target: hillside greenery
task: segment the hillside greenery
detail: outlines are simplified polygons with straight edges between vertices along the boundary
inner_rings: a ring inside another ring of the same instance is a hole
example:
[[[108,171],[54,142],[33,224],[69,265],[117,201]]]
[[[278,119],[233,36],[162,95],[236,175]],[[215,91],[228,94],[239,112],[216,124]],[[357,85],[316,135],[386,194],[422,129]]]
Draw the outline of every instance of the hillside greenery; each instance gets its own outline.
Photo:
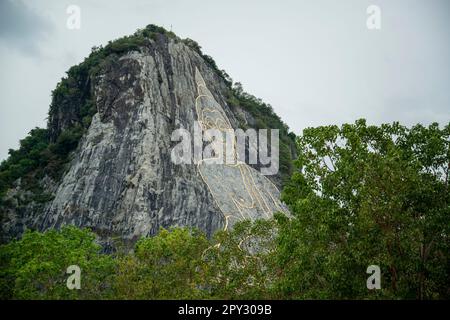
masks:
[[[407,128],[397,123],[374,126],[367,125],[363,119],[352,124],[307,128],[296,141],[300,153],[295,162],[295,171],[283,191],[283,200],[289,205],[290,215],[278,213],[272,220],[239,222],[231,231],[219,231],[210,240],[201,232],[184,228],[162,229],[157,236],[140,239],[132,252],[118,250],[111,254],[102,254],[93,233],[68,226],[59,231],[28,232],[20,239],[0,247],[0,293],[4,299],[208,299],[450,299],[450,195],[448,186],[450,166],[450,123],[443,128],[436,124]],[[82,268],[81,290],[67,290],[65,269],[71,264],[77,264]],[[375,264],[381,269],[381,290],[367,290],[367,268]]]

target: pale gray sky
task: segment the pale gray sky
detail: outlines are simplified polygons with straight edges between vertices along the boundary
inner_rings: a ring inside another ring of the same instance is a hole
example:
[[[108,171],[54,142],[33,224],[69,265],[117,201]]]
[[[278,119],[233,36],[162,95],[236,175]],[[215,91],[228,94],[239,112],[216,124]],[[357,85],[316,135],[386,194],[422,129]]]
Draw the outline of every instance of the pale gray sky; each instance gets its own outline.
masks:
[[[170,28],[181,38],[189,37],[199,42],[205,52],[215,59],[219,67],[225,69],[234,80],[242,83],[246,91],[267,101],[296,134],[305,127],[350,122],[362,117],[375,124],[397,120],[407,125],[432,122],[449,123],[450,116],[450,0],[314,0],[304,1],[226,0],[133,0],[124,1],[102,0],[94,1],[68,0],[0,0],[0,159],[6,158],[8,148],[17,148],[18,142],[35,126],[45,127],[51,92],[69,67],[82,61],[90,52],[91,47],[128,34],[151,23]],[[366,28],[366,9],[373,3],[381,8],[382,29],[377,32]],[[71,3],[81,7],[81,30],[66,29],[67,8]]]

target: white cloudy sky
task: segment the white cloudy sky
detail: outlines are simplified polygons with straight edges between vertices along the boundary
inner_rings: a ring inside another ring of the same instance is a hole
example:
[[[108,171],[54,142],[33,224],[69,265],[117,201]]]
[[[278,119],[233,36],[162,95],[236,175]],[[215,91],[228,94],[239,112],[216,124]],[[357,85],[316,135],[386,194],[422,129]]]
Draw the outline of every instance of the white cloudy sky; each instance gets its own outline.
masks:
[[[32,127],[45,126],[51,91],[70,66],[79,63],[89,54],[91,47],[128,34],[151,23],[171,29],[182,38],[189,37],[199,42],[205,53],[213,56],[220,68],[224,69],[249,92],[269,103],[295,133],[299,133],[305,127],[325,124],[351,122],[360,117],[367,118],[370,123],[399,121],[408,125],[420,122],[426,124],[431,122],[448,123],[450,119],[450,0],[311,0],[307,1],[227,0],[137,0],[133,1],[93,0],[0,0],[0,159],[5,159],[8,148],[15,148]],[[366,8],[374,3],[381,8],[382,27],[380,31],[369,31],[366,26]],[[81,8],[81,30],[66,29],[67,7],[73,3]]]

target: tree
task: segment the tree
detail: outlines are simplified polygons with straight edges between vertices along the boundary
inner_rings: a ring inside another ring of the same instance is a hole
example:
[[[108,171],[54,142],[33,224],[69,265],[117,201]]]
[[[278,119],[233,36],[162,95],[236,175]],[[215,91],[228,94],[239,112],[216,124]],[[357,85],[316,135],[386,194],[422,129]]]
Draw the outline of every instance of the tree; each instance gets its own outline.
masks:
[[[271,298],[271,291],[276,275],[277,269],[274,263],[273,256],[275,249],[276,230],[273,220],[263,220],[251,221],[247,220],[239,222],[234,225],[232,230],[226,231],[221,231],[216,234],[211,246],[205,251],[204,258],[208,268],[208,287],[211,297],[218,299],[264,299]]]
[[[173,228],[169,230],[161,229],[158,235],[142,239],[137,242],[134,254],[124,255],[119,261],[117,274],[115,278],[115,292],[116,298],[123,299],[198,299],[206,296],[206,291],[204,290],[206,266],[203,261],[202,255],[209,245],[208,240],[204,234],[196,230],[190,230],[186,228]]]
[[[436,123],[426,128],[420,125],[408,129],[398,124],[375,126],[368,126],[364,120],[357,120],[354,125],[330,126],[305,129],[302,136],[298,138],[299,156],[296,162],[297,170],[284,190],[283,199],[291,208],[292,218],[278,215],[279,231],[277,261],[283,272],[278,282],[278,291],[286,297],[299,298],[449,298],[449,264],[450,199],[448,185],[450,154],[450,124],[441,130]],[[382,290],[369,291],[366,287],[366,268],[370,265],[379,265],[382,273]]]
[[[92,299],[109,297],[111,284],[110,280],[114,272],[114,262],[111,256],[100,254],[100,246],[94,242],[95,235],[89,231],[68,226],[59,231],[53,230],[43,233],[27,231],[21,240],[16,240],[0,247],[0,291],[2,299]],[[71,275],[66,273],[70,265],[78,265],[81,269],[81,290],[69,290],[66,284],[67,278]]]

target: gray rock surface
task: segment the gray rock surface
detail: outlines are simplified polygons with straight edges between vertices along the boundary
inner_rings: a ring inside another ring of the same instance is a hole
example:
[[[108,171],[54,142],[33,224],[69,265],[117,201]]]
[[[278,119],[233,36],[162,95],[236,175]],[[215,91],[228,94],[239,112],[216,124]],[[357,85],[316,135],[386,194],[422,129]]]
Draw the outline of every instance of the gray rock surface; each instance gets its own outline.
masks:
[[[238,128],[237,112],[241,117],[250,117],[242,110],[231,110],[227,105],[225,96],[227,87],[223,81],[199,54],[181,42],[171,40],[157,50],[149,48],[127,53],[105,67],[92,83],[98,112],[93,118],[87,133],[83,136],[61,181],[49,188],[54,194],[54,199],[36,212],[30,207],[22,212],[8,212],[8,220],[2,227],[2,231],[14,234],[20,233],[27,227],[42,230],[60,227],[67,224],[92,228],[106,244],[116,237],[132,243],[142,236],[155,234],[160,227],[181,226],[190,226],[199,228],[210,235],[216,230],[225,228],[241,218],[271,217],[274,211],[286,209],[279,201],[279,192],[275,185],[256,170],[244,164],[234,168],[215,169],[211,166],[177,165],[171,161],[170,153],[176,142],[170,141],[173,130],[181,127],[193,132],[194,122],[199,120],[195,99],[199,94],[196,79],[196,70],[207,88],[213,100],[222,107],[223,114],[232,128]],[[243,184],[243,179],[252,179],[250,188]],[[241,211],[246,204],[253,203],[254,208]],[[229,194],[239,194],[239,199],[224,195],[225,191]],[[65,127],[61,120],[60,127]]]

